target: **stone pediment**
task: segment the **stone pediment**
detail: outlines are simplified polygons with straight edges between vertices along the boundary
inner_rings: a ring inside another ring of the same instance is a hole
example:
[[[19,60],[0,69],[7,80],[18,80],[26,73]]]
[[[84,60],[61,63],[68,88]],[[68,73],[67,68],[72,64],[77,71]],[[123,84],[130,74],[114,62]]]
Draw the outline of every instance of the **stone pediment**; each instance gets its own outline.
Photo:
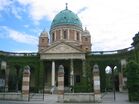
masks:
[[[50,47],[40,53],[82,53],[84,52],[80,50],[75,47],[72,46],[68,44],[61,42],[63,43],[58,43],[60,44],[50,46]]]

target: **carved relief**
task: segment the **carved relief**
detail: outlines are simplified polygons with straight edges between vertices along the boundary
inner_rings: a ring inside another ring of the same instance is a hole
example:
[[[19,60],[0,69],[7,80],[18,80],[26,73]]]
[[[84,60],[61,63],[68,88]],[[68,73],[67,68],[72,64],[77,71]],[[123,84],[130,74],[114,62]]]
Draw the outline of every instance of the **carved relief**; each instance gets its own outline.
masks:
[[[63,43],[62,43],[58,45],[49,49],[50,50],[47,50],[43,53],[81,53],[81,51],[74,48],[70,46]]]

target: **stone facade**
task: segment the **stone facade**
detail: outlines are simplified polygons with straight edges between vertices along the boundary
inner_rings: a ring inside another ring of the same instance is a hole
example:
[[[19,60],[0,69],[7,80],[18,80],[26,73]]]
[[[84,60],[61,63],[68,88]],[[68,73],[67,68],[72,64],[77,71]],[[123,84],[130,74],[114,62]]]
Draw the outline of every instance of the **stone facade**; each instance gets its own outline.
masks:
[[[50,86],[49,84],[51,83],[51,87],[52,86],[56,86],[57,80],[57,69],[59,64],[63,65],[66,75],[64,75],[68,78],[65,78],[66,82],[67,82],[66,86],[74,86],[74,81],[76,81],[76,76],[79,77],[78,79],[83,76],[85,76],[84,63],[85,57],[85,53],[89,51],[91,51],[91,36],[88,30],[85,27],[85,30],[83,30],[81,22],[76,14],[66,8],[67,9],[63,10],[57,14],[52,22],[51,27],[49,32],[49,36],[48,37],[48,33],[45,31],[42,32],[39,38],[39,48],[38,50],[40,55],[40,59],[44,62],[45,70],[45,71],[49,77],[49,78],[46,78],[46,86]],[[77,63],[82,66],[78,67],[80,68],[76,68],[75,66],[76,61],[81,63]]]

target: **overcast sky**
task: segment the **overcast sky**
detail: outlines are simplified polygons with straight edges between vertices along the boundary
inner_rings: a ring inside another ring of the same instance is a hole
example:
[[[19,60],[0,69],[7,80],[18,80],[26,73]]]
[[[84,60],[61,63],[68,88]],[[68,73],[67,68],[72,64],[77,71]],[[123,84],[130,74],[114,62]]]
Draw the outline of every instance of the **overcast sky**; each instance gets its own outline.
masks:
[[[78,15],[83,24],[83,28],[87,27],[91,34],[92,46],[92,51],[105,51],[121,49],[125,48],[130,47],[133,41],[132,39],[134,36],[139,30],[139,0],[0,0],[0,50],[6,51],[27,52],[37,52],[38,50],[38,38],[40,34],[44,29],[49,32],[49,29],[52,21],[55,15],[65,8],[65,3],[68,3],[68,9],[71,10]]]

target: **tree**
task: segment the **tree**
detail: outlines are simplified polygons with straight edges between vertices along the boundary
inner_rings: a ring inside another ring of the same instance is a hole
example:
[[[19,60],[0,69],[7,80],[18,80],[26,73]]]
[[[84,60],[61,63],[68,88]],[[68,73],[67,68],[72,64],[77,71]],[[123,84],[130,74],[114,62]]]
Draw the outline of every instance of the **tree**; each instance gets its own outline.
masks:
[[[127,85],[128,89],[129,101],[133,102],[134,101],[139,101],[139,64],[138,64],[134,61],[132,61],[128,63],[127,68]]]

